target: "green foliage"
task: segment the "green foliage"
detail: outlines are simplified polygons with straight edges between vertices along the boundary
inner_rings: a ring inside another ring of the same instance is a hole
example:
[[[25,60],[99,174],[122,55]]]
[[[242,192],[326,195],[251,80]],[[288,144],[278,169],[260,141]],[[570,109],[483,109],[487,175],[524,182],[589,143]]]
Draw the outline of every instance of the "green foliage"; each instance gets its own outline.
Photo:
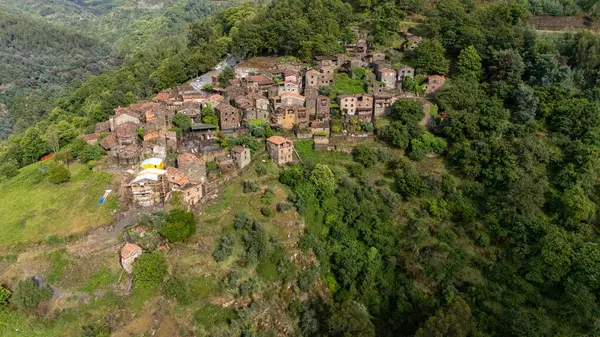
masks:
[[[440,310],[433,316],[429,318],[425,324],[425,326],[418,330],[416,337],[439,336],[446,336],[465,337],[474,335],[475,326],[469,305],[460,297],[454,297],[449,302],[446,308]]]
[[[273,212],[272,208],[265,206],[260,209],[262,215],[266,216],[264,217],[269,217],[273,216],[274,212]]]
[[[176,278],[170,278],[163,286],[163,291],[167,297],[171,298],[176,300],[178,304],[183,305],[187,305],[192,303],[193,298],[189,287],[187,282]]]
[[[410,159],[419,160],[423,158],[430,153],[442,154],[445,149],[446,149],[447,145],[446,141],[443,138],[437,137],[430,133],[427,132],[422,134],[420,139],[412,139],[410,143],[410,149],[409,156],[412,158]]]
[[[443,75],[448,73],[449,67],[449,63],[445,57],[445,51],[444,47],[440,41],[435,39],[423,39],[420,43],[417,49],[409,56],[417,72],[421,74],[439,74]]]
[[[362,79],[353,79],[345,73],[335,73],[334,76],[334,81],[331,86],[330,95],[334,97],[343,94],[361,94],[366,93],[366,88],[364,83]]]
[[[168,239],[172,242],[181,242],[191,237],[196,232],[196,218],[194,213],[179,209],[175,209],[169,213],[161,227],[160,234]]]
[[[207,328],[209,327],[216,326],[227,323],[231,320],[235,319],[237,316],[233,310],[228,308],[225,308],[219,305],[208,304],[198,309],[194,315],[195,322]]]
[[[243,193],[253,193],[258,191],[259,187],[258,183],[256,181],[252,180],[245,180],[242,182],[243,188]]]
[[[344,337],[357,336],[364,337],[375,336],[375,329],[370,320],[371,318],[366,308],[360,303],[353,301],[348,301],[335,305],[332,309],[332,313],[328,323],[330,336],[337,336]]]
[[[219,242],[212,255],[216,262],[220,262],[224,261],[232,255],[235,244],[235,238],[230,235],[223,235],[219,238]]]
[[[392,107],[392,116],[395,120],[391,123],[378,130],[378,136],[395,147],[402,148],[408,148],[410,140],[415,138],[419,138],[423,132],[419,122],[424,118],[424,112],[422,104],[409,100],[397,100]]]
[[[207,171],[214,171],[218,169],[218,166],[216,162],[214,161],[208,161],[210,162],[206,162],[206,167]]]
[[[468,77],[475,80],[479,80],[483,72],[483,68],[481,62],[482,61],[480,56],[476,49],[472,45],[461,51],[456,66],[456,72],[458,76]]]
[[[151,289],[161,284],[168,273],[168,266],[165,258],[161,252],[155,250],[155,252],[143,254],[136,259],[133,265],[134,283],[134,287],[138,288]]]
[[[284,213],[290,210],[294,207],[291,203],[283,201],[279,203],[278,203],[276,208],[278,212],[280,212]]]
[[[109,286],[114,283],[119,279],[120,271],[113,271],[104,267],[99,270],[93,273],[88,279],[85,283],[80,289],[80,290],[91,294],[100,289]]]
[[[310,175],[310,181],[315,185],[317,190],[321,195],[326,196],[333,194],[335,187],[335,178],[328,166],[320,164],[316,164]]]
[[[0,285],[0,310],[6,307],[9,303],[12,293],[8,288],[3,285]]]
[[[17,281],[12,290],[12,296],[10,302],[18,308],[24,310],[34,309],[41,302],[49,300],[52,296],[52,290],[46,286],[40,286],[37,281],[31,278]]]
[[[227,67],[219,74],[218,78],[220,87],[224,88],[225,87],[229,85],[229,81],[235,78],[235,74],[232,68],[231,67]]]
[[[17,162],[14,160],[8,160],[10,161],[4,163],[0,165],[0,176],[2,176],[6,178],[11,178],[17,176],[19,172],[18,171],[19,167]]]
[[[191,127],[192,123],[192,121],[189,117],[184,114],[180,113],[176,113],[173,117],[172,121],[174,125],[184,131],[188,131]]]
[[[69,181],[71,177],[70,171],[65,167],[61,165],[53,164],[55,165],[51,165],[48,169],[47,174],[48,181],[54,184],[61,184]]]
[[[369,167],[375,165],[378,161],[377,151],[374,147],[364,144],[360,144],[352,150],[352,154],[355,161],[364,165],[364,167]]]
[[[90,325],[82,326],[82,330],[81,337],[109,337],[110,335],[110,329],[107,327],[101,324],[94,324]]]

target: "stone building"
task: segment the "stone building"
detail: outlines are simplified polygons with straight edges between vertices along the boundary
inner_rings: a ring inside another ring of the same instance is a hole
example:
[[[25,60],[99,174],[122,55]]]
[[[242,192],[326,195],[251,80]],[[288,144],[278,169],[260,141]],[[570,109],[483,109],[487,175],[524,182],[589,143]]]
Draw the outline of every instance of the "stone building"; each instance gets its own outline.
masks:
[[[121,250],[121,264],[123,268],[127,273],[131,274],[133,271],[133,263],[142,253],[142,248],[136,244],[130,243],[126,243]]]
[[[286,138],[279,136],[273,136],[267,139],[267,150],[271,158],[276,164],[281,165],[288,163],[293,161],[293,142]]]
[[[235,146],[231,148],[231,155],[235,164],[237,165],[237,167],[241,169],[249,165],[251,161],[251,156],[250,149],[242,146]]]
[[[389,90],[391,90],[395,89],[396,85],[396,83],[397,75],[395,70],[390,68],[379,68],[377,71],[377,80],[385,84],[385,88]]]
[[[182,153],[177,158],[177,162],[178,168],[182,170],[192,183],[201,183],[205,181],[206,177],[206,167],[204,162],[199,158],[195,155],[191,153]]]
[[[218,107],[214,108],[218,115],[221,130],[228,130],[235,129],[240,127],[240,114],[238,109],[226,103],[221,103]]]

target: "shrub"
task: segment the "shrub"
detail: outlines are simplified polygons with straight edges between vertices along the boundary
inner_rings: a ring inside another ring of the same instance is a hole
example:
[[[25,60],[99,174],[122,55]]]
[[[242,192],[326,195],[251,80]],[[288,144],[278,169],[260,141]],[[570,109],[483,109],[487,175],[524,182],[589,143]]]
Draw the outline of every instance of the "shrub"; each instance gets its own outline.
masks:
[[[97,324],[93,324],[82,327],[82,330],[81,337],[109,337],[111,332],[109,328],[102,324],[101,324],[95,323]]]
[[[264,207],[262,208],[261,209],[261,214],[262,214],[267,217],[271,217],[273,214],[273,210],[269,207]]]
[[[274,190],[270,187],[264,191],[264,192],[261,198],[261,202],[265,205],[269,205],[272,203],[276,196]]]
[[[292,209],[293,207],[293,205],[292,204],[288,202],[282,201],[277,206],[277,211],[283,213],[288,211]]]
[[[176,113],[173,117],[172,121],[174,125],[183,130],[184,131],[186,131],[190,129],[192,124],[192,120],[187,116],[184,114],[180,113]]]
[[[306,292],[308,292],[312,287],[316,280],[317,276],[317,274],[315,270],[311,269],[307,269],[307,270],[302,271],[298,280],[298,285],[301,291]]]
[[[258,191],[259,186],[258,185],[255,181],[251,180],[244,180],[242,184],[243,184],[243,193],[253,193],[257,191]]]
[[[0,309],[1,309],[7,306],[10,300],[11,294],[12,294],[10,290],[3,285],[0,285]]]
[[[163,224],[161,229],[160,234],[172,242],[181,242],[189,238],[195,233],[196,227],[196,219],[194,213],[185,211],[180,209],[175,209],[168,215]]]
[[[47,173],[48,175],[48,181],[55,184],[59,184],[70,181],[70,173],[68,169],[61,165],[53,165],[51,166],[50,166]]]
[[[187,305],[192,303],[192,297],[190,289],[186,282],[175,278],[171,278],[164,284],[163,291],[167,297],[175,299],[180,305]]]
[[[18,163],[14,160],[9,160],[1,165],[0,166],[0,176],[3,176],[7,178],[11,178],[15,176],[19,173],[18,171],[19,167]]]
[[[362,164],[366,167],[372,166],[376,164],[378,159],[378,154],[377,149],[373,147],[365,144],[361,144],[353,149],[352,154],[355,161]]]
[[[243,239],[245,247],[245,260],[250,263],[254,263],[259,261],[263,259],[267,254],[267,242],[266,231],[258,221],[253,221],[251,227],[247,229],[245,234],[243,235]]]
[[[257,281],[254,279],[249,279],[242,282],[239,287],[239,292],[240,296],[245,297],[251,296],[254,293],[258,292],[259,289]]]
[[[87,163],[93,160],[98,161],[102,156],[103,152],[101,148],[97,146],[90,145],[86,143],[85,142],[83,147],[77,151],[74,149],[73,151],[76,156],[79,160],[79,161],[83,163]]]
[[[218,262],[221,262],[227,259],[232,254],[235,244],[235,240],[232,236],[228,235],[224,235],[219,238],[219,244],[215,249],[212,254],[213,258]]]
[[[255,169],[257,173],[259,176],[263,176],[267,174],[268,170],[268,168],[266,164],[264,163],[259,163],[256,167]]]
[[[347,169],[351,177],[353,177],[359,179],[363,176],[364,170],[362,165],[358,163],[353,163],[347,167]]]
[[[52,291],[49,287],[41,286],[32,278],[18,281],[14,286],[11,301],[11,303],[21,309],[34,309],[41,302],[49,300],[52,296]]]
[[[160,284],[164,279],[168,273],[168,266],[165,258],[160,252],[156,251],[150,254],[142,254],[136,261],[133,266],[134,282],[135,287],[152,288]]]
[[[197,323],[205,327],[205,328],[218,326],[224,324],[237,317],[237,316],[233,310],[228,308],[225,308],[219,305],[209,304],[201,308],[194,314],[194,318]]]
[[[218,168],[217,164],[215,163],[217,162],[211,161],[206,163],[206,169],[209,171],[217,170]]]

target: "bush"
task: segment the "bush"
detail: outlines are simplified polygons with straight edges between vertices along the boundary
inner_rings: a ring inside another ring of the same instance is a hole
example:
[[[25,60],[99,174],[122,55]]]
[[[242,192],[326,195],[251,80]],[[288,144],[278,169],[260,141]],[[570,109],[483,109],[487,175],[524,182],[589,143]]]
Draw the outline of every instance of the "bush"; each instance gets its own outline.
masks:
[[[207,171],[213,171],[218,169],[216,162],[212,161],[206,163],[206,167]]]
[[[378,159],[378,154],[376,148],[365,144],[361,144],[353,149],[352,154],[355,161],[362,164],[366,167],[372,166],[376,164]]]
[[[274,212],[273,211],[270,207],[265,207],[261,208],[261,214],[262,214],[267,217],[271,217],[272,216]]]
[[[266,189],[261,197],[261,201],[263,205],[269,205],[272,203],[276,196],[274,190],[270,187]]]
[[[32,278],[18,281],[14,286],[11,301],[11,303],[21,309],[34,309],[41,302],[51,299],[52,295],[52,291],[49,287],[41,286]]]
[[[353,177],[359,179],[363,177],[364,169],[362,165],[358,163],[353,163],[348,166],[347,169],[351,177]]]
[[[257,281],[254,279],[249,279],[242,282],[239,287],[239,292],[240,296],[245,297],[251,296],[252,294],[257,293],[259,289]]]
[[[142,254],[135,262],[133,266],[134,282],[135,287],[152,288],[160,284],[168,274],[168,266],[165,258],[160,252],[156,251],[150,254]]]
[[[70,173],[68,169],[61,165],[53,165],[51,166],[50,166],[47,172],[48,176],[48,181],[55,184],[59,184],[70,181]]]
[[[91,161],[93,160],[97,161],[102,158],[103,150],[99,147],[90,145],[86,143],[85,144],[79,151],[74,151],[76,156],[79,160],[81,162],[86,164]]]
[[[190,129],[192,124],[192,120],[187,116],[184,114],[180,113],[176,113],[173,117],[172,121],[175,126],[183,130],[184,131],[186,131]]]
[[[1,165],[0,166],[0,176],[3,176],[7,178],[11,178],[15,176],[19,173],[18,171],[19,167],[18,163],[14,160],[9,160]]]
[[[3,285],[0,285],[0,309],[1,309],[7,306],[10,300],[11,294],[12,294],[10,290]]]
[[[293,207],[293,205],[292,204],[288,202],[282,201],[277,206],[277,211],[283,213],[288,211],[292,209]]]
[[[268,172],[268,168],[266,164],[264,163],[259,163],[256,167],[255,169],[257,173],[259,176],[263,176],[267,174]]]
[[[259,187],[257,183],[255,181],[251,180],[244,180],[242,184],[243,184],[243,193],[253,193],[257,191],[258,191]]]
[[[187,305],[192,303],[192,296],[188,284],[184,281],[175,278],[171,278],[164,284],[163,291],[167,297],[175,299],[181,305]]]
[[[82,327],[82,330],[81,337],[109,337],[111,332],[109,328],[101,324],[91,324],[93,325],[89,325]]]
[[[301,291],[306,292],[307,292],[311,289],[315,282],[317,277],[317,274],[315,270],[311,269],[307,269],[307,270],[302,271],[298,280],[298,285]]]
[[[163,224],[161,229],[160,234],[172,242],[181,242],[192,236],[196,230],[196,219],[194,213],[185,211],[180,209],[175,209],[168,215]]]
[[[228,235],[224,235],[219,238],[219,244],[215,249],[212,254],[213,258],[218,262],[221,262],[227,259],[232,254],[235,244],[235,240],[232,236]]]

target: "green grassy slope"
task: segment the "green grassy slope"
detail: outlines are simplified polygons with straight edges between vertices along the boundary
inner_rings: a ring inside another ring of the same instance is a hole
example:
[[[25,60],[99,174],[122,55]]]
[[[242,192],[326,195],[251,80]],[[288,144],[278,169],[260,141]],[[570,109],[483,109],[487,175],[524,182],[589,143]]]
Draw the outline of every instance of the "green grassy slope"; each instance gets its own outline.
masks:
[[[110,187],[112,178],[110,174],[90,171],[86,166],[79,164],[71,166],[71,181],[60,185],[55,185],[46,181],[43,174],[40,170],[42,163],[36,163],[23,168],[18,176],[0,183],[0,213],[2,217],[0,224],[0,249],[43,240],[51,235],[66,236],[70,234],[79,233],[93,227],[97,227],[108,223],[111,219],[111,201],[99,206],[98,201],[105,189]],[[116,197],[112,195],[109,199]]]

